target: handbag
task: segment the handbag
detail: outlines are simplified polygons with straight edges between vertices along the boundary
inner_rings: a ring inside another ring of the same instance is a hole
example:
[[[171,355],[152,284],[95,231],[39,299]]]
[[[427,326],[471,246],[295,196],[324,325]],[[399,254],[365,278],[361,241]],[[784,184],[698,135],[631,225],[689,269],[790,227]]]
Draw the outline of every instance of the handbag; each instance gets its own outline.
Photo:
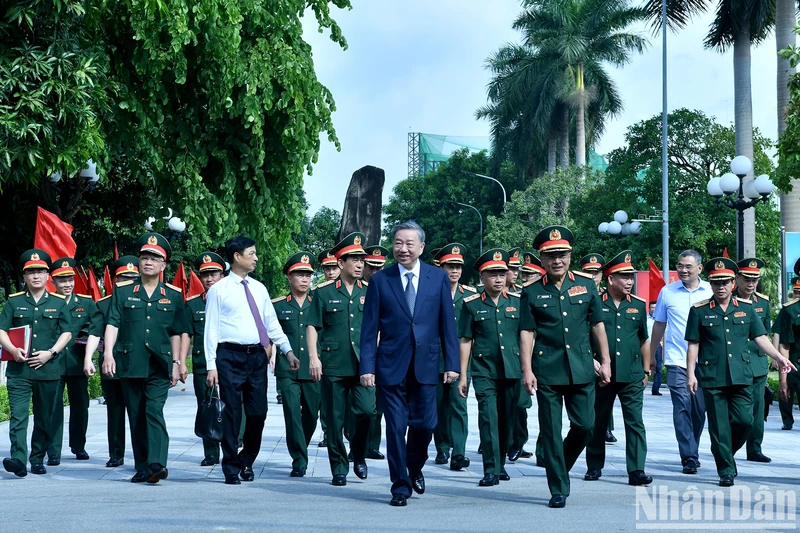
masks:
[[[208,390],[205,397],[200,404],[197,411],[194,430],[195,435],[205,440],[213,442],[221,442],[223,434],[223,413],[225,408],[225,404],[220,398],[219,389],[218,384]]]

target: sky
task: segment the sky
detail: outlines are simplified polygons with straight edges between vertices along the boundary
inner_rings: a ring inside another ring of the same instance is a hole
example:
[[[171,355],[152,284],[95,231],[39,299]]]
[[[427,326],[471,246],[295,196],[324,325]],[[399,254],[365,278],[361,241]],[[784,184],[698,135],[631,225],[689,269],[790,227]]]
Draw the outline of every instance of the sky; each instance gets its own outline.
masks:
[[[486,104],[486,87],[491,75],[485,68],[485,59],[504,44],[521,40],[511,26],[521,9],[519,0],[406,0],[397,3],[386,0],[355,0],[352,11],[333,10],[332,15],[341,27],[350,47],[345,52],[325,34],[318,33],[313,15],[304,17],[304,38],[312,45],[317,78],[332,91],[337,107],[332,119],[342,147],[340,152],[323,136],[318,161],[304,185],[311,215],[324,205],[342,212],[345,194],[353,171],[369,164],[385,169],[386,178],[382,202],[387,203],[395,185],[408,175],[408,132],[419,132],[458,136],[489,136],[489,124],[475,118],[475,110]],[[668,109],[686,108],[702,110],[725,124],[733,123],[733,52],[722,53],[704,49],[702,42],[714,15],[707,12],[677,34],[668,34]],[[608,67],[622,95],[624,112],[609,121],[606,131],[596,148],[602,155],[624,145],[627,127],[662,112],[662,35],[653,36],[646,26],[631,28],[650,39],[650,48],[622,68]],[[753,125],[773,141],[777,136],[776,93],[776,56],[774,35],[752,50]]]

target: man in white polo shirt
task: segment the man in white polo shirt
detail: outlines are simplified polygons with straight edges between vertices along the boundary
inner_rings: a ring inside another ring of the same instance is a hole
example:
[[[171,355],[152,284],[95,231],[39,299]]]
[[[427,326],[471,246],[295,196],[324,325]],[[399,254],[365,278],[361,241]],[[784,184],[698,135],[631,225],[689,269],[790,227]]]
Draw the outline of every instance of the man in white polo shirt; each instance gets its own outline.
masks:
[[[654,322],[650,347],[651,353],[651,360],[655,360],[655,351],[664,339],[664,364],[667,369],[667,381],[673,406],[673,422],[684,474],[696,474],[699,466],[698,447],[705,423],[705,407],[702,394],[690,394],[687,388],[687,354],[688,344],[684,338],[689,311],[695,303],[711,298],[713,294],[709,283],[699,278],[702,267],[702,258],[696,250],[686,250],[679,255],[676,269],[680,280],[665,286],[659,295],[654,314]]]

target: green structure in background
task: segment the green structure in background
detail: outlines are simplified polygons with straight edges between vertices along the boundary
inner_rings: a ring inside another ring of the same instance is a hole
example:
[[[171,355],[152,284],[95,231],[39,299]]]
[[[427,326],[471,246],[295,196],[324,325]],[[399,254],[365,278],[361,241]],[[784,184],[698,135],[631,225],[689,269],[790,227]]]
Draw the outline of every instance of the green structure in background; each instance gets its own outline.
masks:
[[[435,170],[440,163],[448,160],[455,151],[464,148],[477,152],[483,150],[490,150],[490,137],[453,136],[414,132],[409,132],[408,137],[408,176],[424,175],[428,172]],[[604,157],[593,150],[588,150],[587,164],[595,171],[605,172],[608,166]]]

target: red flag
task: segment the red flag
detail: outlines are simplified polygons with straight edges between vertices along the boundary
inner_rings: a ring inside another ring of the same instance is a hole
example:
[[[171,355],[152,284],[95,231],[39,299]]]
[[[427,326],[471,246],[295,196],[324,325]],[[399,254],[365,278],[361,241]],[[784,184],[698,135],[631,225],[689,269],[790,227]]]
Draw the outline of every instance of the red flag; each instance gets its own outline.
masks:
[[[117,242],[115,240],[114,244],[114,248],[113,261],[117,261],[119,258],[119,254]]]
[[[90,267],[88,270],[89,285],[88,283],[89,294],[94,301],[98,301],[102,296],[96,277],[92,268]]]
[[[187,295],[187,299],[191,297],[196,295],[203,294],[205,291],[204,287],[201,281],[194,271],[190,269],[190,278],[189,289]]]
[[[89,295],[87,285],[82,276],[79,269],[76,268],[75,282],[74,291],[75,293],[85,295]]]
[[[185,301],[187,292],[187,279],[183,262],[181,262],[177,270],[174,278],[172,284],[177,287],[181,290]]]
[[[653,302],[657,301],[658,296],[661,290],[666,284],[663,278],[663,274],[651,258],[649,261],[649,295],[648,302]]]
[[[37,219],[35,231],[34,246],[48,253],[52,260],[64,257],[74,258],[77,246],[72,237],[73,226],[62,221],[54,214],[37,206]]]
[[[105,296],[111,295],[113,292],[113,283],[111,278],[110,271],[107,264],[104,271],[104,286]]]
[[[89,279],[87,274],[86,271],[83,266],[81,266],[79,271],[76,270],[76,276],[81,278],[83,284],[87,291],[83,294],[89,294],[88,290],[89,284]]]
[[[729,258],[729,256],[728,251],[726,246],[723,251],[722,257],[725,258]]]

